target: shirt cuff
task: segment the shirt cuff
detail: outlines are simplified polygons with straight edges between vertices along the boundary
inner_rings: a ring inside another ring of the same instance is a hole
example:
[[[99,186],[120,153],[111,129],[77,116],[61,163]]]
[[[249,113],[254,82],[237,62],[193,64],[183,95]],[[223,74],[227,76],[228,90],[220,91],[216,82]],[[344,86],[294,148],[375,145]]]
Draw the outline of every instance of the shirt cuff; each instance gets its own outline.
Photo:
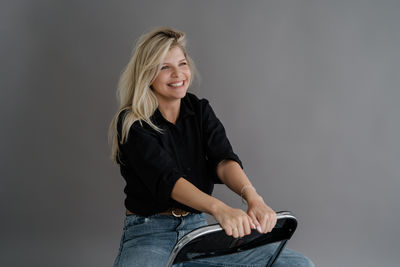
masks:
[[[232,160],[238,163],[241,168],[243,169],[243,165],[242,162],[236,154],[232,152],[232,153],[223,154],[216,158],[215,163],[215,164],[213,167],[213,174],[214,172],[213,180],[214,184],[223,184],[223,183],[219,178],[217,174],[217,167],[219,163],[223,160]]]
[[[159,191],[161,193],[157,195],[161,196],[160,198],[160,205],[164,205],[168,206],[173,200],[171,196],[172,191],[177,181],[181,178],[185,176],[184,174],[179,171],[175,169],[173,169],[170,173],[163,178],[161,183],[159,185]]]

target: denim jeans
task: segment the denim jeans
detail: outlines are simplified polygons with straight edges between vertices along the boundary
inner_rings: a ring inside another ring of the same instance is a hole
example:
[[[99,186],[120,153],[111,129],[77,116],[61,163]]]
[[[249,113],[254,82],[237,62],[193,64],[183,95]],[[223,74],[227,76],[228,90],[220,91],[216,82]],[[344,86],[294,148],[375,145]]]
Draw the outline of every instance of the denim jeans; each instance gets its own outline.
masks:
[[[120,244],[119,252],[113,267],[142,267],[146,266],[151,267],[160,267],[165,266],[171,251],[178,240],[191,231],[199,227],[207,225],[205,214],[191,214],[187,216],[178,218],[171,215],[156,215],[145,217],[134,215],[129,215],[125,217],[123,233]],[[225,266],[248,267],[265,266],[268,260],[275,250],[277,245],[276,243],[233,254],[197,260],[173,265],[173,267]],[[273,266],[305,266],[310,267],[315,265],[307,257],[295,251],[284,248]]]

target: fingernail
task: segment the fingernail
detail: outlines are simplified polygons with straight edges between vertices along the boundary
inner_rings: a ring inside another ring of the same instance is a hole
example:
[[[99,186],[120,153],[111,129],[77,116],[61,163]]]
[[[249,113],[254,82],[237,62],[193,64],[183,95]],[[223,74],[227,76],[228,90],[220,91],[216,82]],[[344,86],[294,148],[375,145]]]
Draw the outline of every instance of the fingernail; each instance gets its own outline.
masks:
[[[257,226],[257,229],[259,233],[262,233],[262,230],[260,226]]]
[[[252,223],[251,225],[253,230],[254,229],[256,228],[255,224]]]

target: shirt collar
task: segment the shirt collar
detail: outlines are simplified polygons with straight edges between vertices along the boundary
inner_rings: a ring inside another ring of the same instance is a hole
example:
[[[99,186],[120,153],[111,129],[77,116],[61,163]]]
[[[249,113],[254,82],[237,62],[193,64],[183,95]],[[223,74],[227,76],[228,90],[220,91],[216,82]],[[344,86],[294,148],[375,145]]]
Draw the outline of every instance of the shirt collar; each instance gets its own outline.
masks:
[[[180,120],[186,118],[187,116],[191,116],[195,115],[195,111],[194,113],[193,108],[188,98],[187,93],[184,98],[181,99],[181,102],[179,115],[178,120]],[[157,108],[154,113],[153,115],[153,119],[154,119],[158,122],[165,121],[163,122],[167,122],[167,121],[162,115],[159,109]]]

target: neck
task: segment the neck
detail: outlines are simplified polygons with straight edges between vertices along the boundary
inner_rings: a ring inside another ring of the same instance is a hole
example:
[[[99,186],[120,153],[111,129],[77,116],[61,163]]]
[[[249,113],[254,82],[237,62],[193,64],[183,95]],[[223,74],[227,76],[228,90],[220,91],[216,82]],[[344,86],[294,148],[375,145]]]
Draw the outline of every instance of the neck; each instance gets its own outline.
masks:
[[[158,108],[165,119],[174,124],[175,124],[178,118],[180,109],[181,101],[179,98],[178,100],[171,102],[167,102],[159,101],[159,105]]]

